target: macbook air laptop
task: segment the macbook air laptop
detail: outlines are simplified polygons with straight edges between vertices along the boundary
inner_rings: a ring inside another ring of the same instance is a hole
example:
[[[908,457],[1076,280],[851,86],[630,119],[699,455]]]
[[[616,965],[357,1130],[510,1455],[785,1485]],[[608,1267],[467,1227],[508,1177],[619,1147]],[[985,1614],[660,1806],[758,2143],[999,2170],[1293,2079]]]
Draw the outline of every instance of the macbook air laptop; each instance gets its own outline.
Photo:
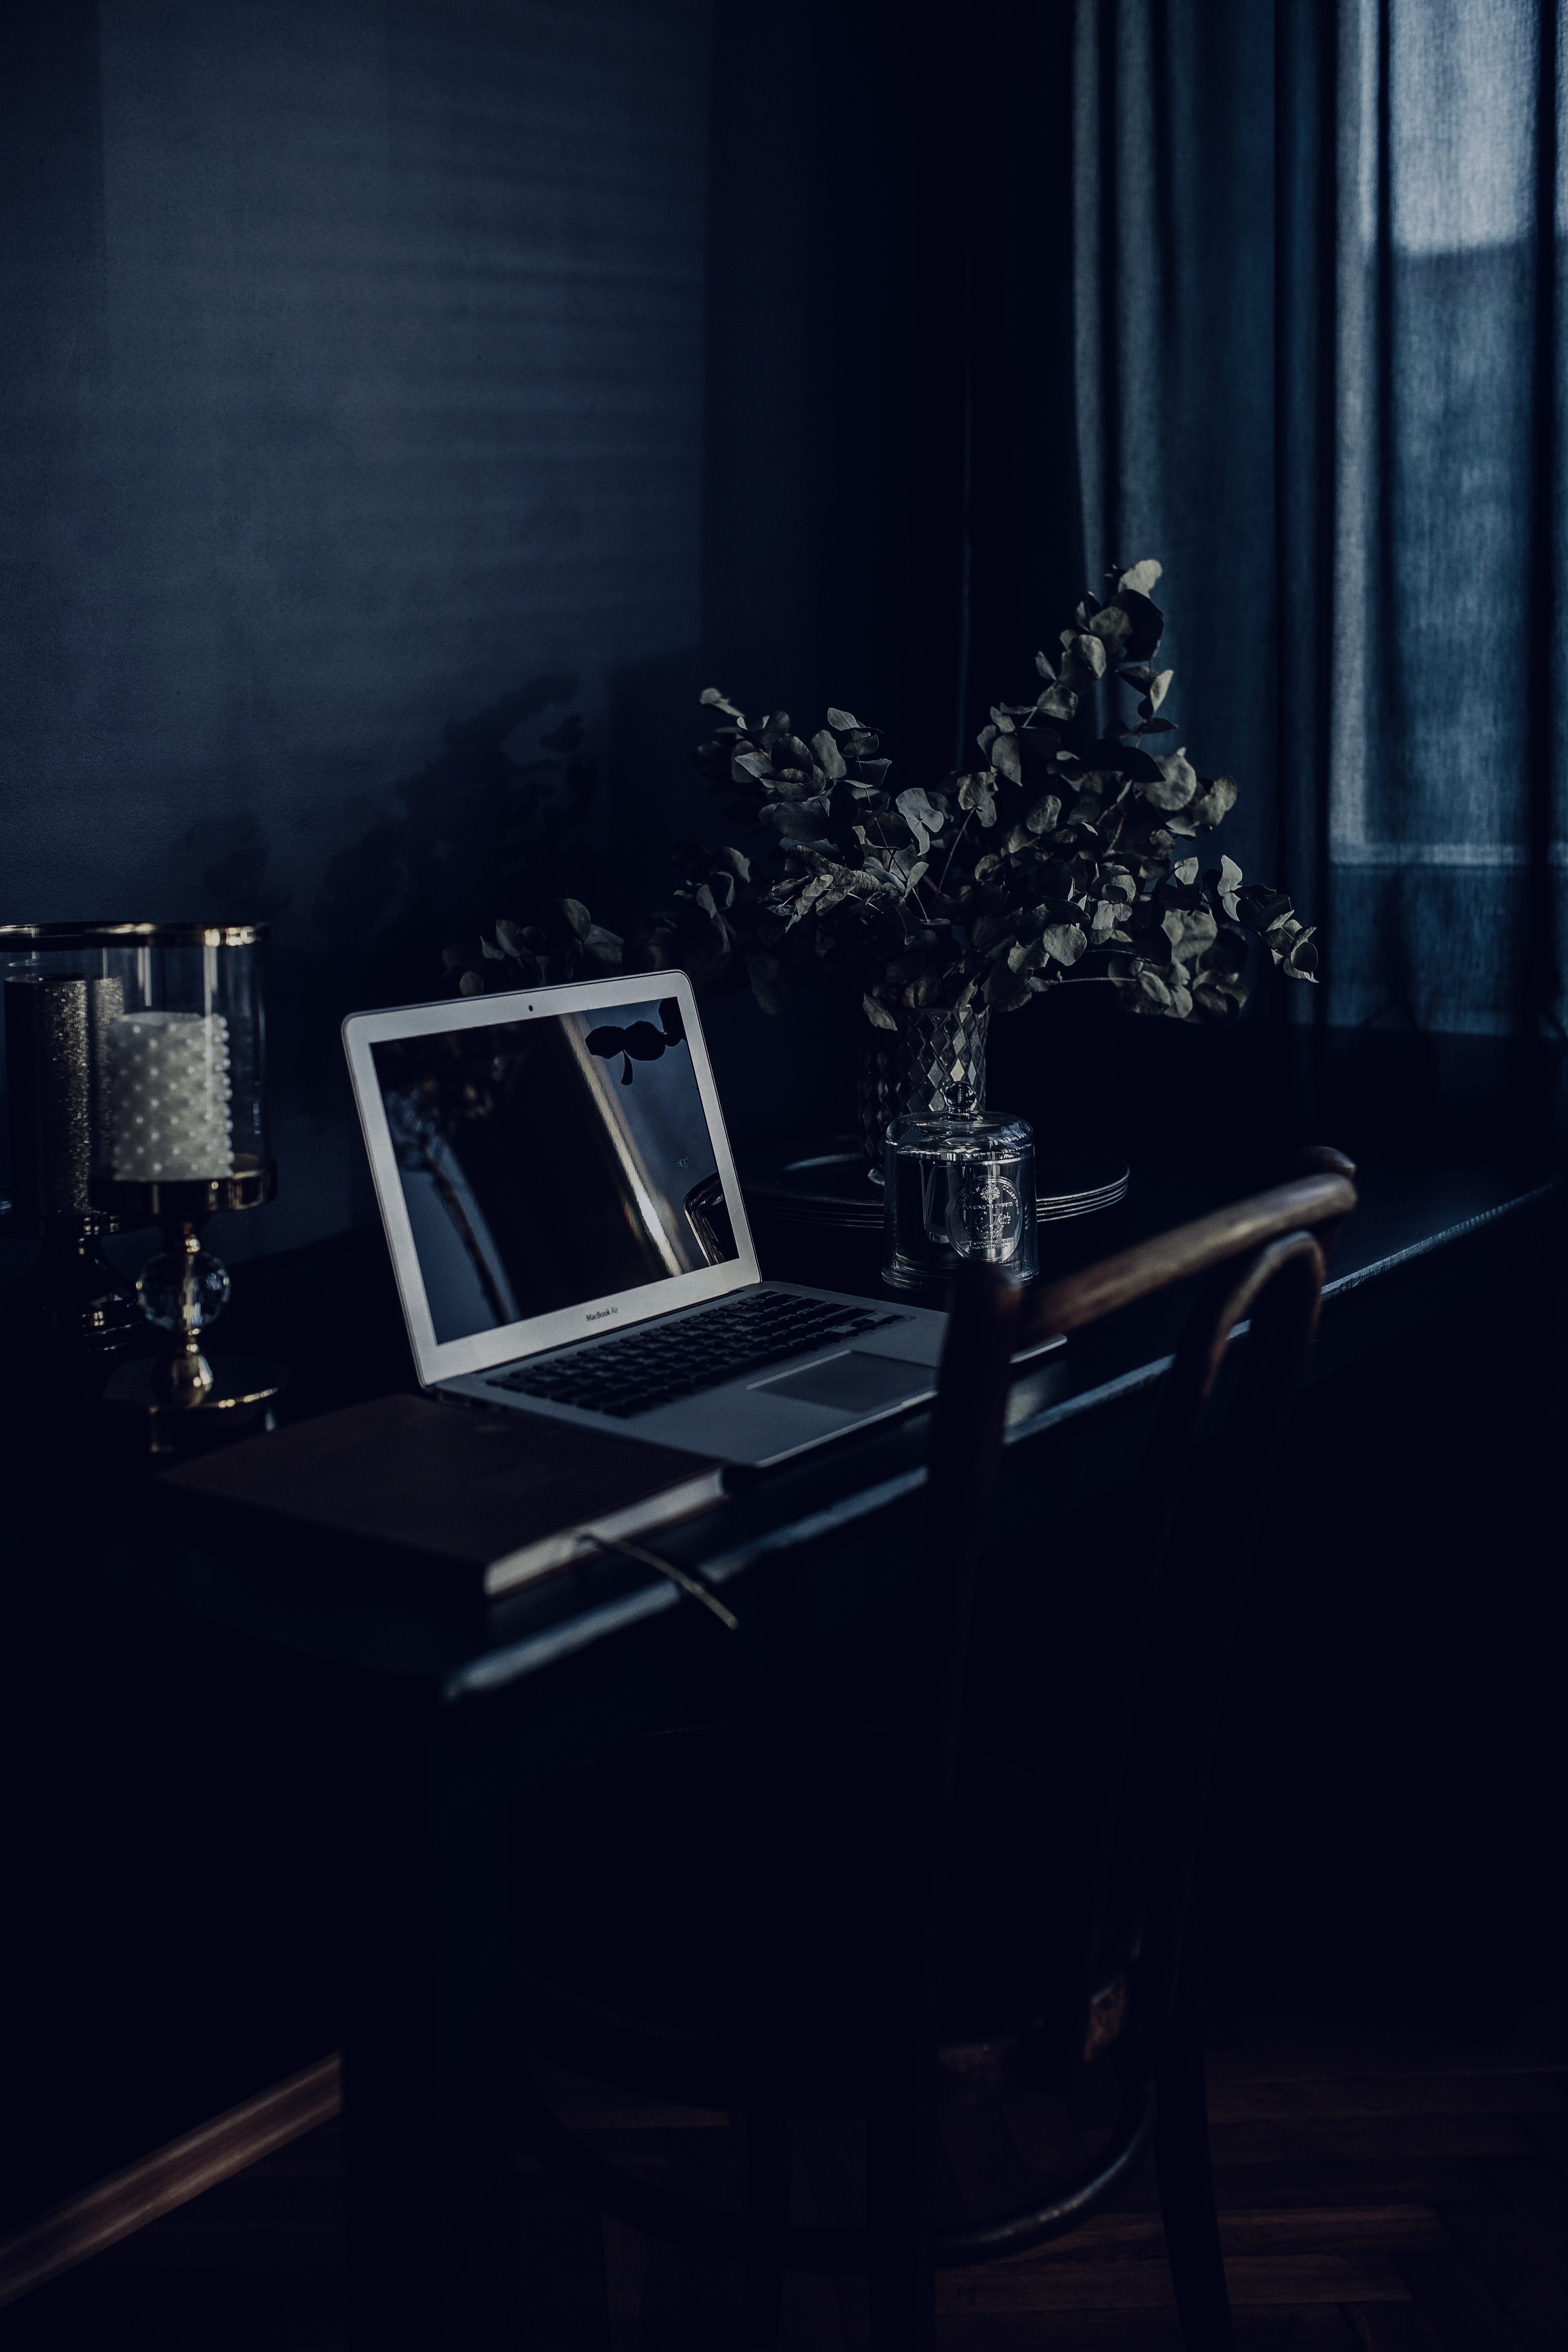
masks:
[[[689,982],[682,973],[662,971],[351,1015],[343,1025],[344,1046],[419,1378],[424,1387],[751,1465],[770,1465],[918,1405],[933,1395],[946,1318],[931,1308],[762,1280]]]

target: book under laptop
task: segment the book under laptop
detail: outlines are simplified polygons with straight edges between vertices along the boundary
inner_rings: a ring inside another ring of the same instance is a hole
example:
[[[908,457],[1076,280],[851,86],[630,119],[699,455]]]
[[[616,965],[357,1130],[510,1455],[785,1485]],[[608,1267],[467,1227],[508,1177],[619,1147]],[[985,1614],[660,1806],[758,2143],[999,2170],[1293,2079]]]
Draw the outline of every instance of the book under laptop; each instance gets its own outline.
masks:
[[[933,1394],[946,1318],[930,1308],[762,1280],[689,982],[684,973],[663,971],[350,1015],[343,1024],[344,1047],[419,1379],[426,1388],[739,1463],[768,1465],[921,1404]]]

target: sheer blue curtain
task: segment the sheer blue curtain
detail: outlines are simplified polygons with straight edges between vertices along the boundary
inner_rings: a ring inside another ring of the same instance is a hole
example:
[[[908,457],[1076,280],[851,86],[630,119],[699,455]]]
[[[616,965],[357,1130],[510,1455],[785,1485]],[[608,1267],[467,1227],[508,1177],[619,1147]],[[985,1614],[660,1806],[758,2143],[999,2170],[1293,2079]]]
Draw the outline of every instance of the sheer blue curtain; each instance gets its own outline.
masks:
[[[1089,562],[1163,558],[1178,714],[1202,762],[1233,772],[1246,795],[1232,824],[1246,866],[1283,882],[1321,931],[1323,982],[1277,1001],[1274,1017],[1319,1026],[1319,1064],[1422,1072],[1451,1107],[1528,1097],[1538,1140],[1555,1113],[1564,1011],[1559,948],[1564,885],[1563,565],[1566,543],[1559,229],[1568,205],[1563,165],[1563,9],[1550,0],[1078,0],[1073,27],[1074,351],[1083,544]]]

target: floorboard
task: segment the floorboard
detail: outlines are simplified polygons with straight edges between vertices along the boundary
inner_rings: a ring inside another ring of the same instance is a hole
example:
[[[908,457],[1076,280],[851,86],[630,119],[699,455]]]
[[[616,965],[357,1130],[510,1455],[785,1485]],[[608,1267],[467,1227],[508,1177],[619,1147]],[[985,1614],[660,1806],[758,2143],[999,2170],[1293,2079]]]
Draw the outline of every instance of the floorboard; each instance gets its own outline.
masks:
[[[1481,2049],[1393,2020],[1251,2016],[1233,2022],[1210,2060],[1217,2194],[1240,2352],[1563,2352],[1568,2335],[1568,2002],[1532,2013],[1509,2045]],[[339,2126],[319,2127],[24,2299],[7,2314],[6,2342],[23,2352],[67,2352],[90,2343],[136,2352],[342,2352]],[[939,2283],[940,2352],[1181,2352],[1152,2172],[1146,2167],[1112,2206],[1066,2241],[1001,2263],[945,2273]],[[735,2272],[676,2252],[588,2210],[521,2157],[517,2188],[527,2343],[538,2352],[643,2352],[709,2342],[739,2293]],[[1076,2170],[1105,2128],[1102,2086],[1077,2106],[1023,2095],[948,2113],[942,2126],[942,2191],[953,2213],[977,2213]],[[721,2115],[668,2108],[555,2074],[548,2085],[558,2110],[605,2156],[682,2192],[735,2205],[744,2179],[743,2135]],[[796,2133],[794,2200],[798,2221],[848,2224],[862,2219],[861,2143],[855,2127],[816,2125]],[[858,2281],[797,2276],[787,2283],[782,2352],[864,2352],[866,2297]]]

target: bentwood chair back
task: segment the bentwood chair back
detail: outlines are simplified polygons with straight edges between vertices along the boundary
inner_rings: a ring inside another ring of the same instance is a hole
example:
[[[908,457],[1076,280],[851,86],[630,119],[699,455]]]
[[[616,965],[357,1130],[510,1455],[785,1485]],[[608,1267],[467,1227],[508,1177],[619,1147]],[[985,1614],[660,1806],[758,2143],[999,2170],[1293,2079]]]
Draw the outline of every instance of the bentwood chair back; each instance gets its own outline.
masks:
[[[1229,1650],[1288,1414],[1315,1329],[1327,1251],[1355,1199],[1350,1162],[1320,1149],[1296,1179],[1030,1293],[975,1267],[956,1286],[932,1423],[903,1719],[892,1727],[703,1724],[635,1742],[551,1791],[552,1834],[530,1851],[531,1904],[519,1937],[520,2042],[592,2075],[747,2116],[747,2211],[725,2213],[624,2173],[575,2140],[540,2098],[524,2054],[518,2068],[519,2128],[536,2154],[605,2209],[651,2232],[745,2264],[742,2341],[773,2341],[784,2269],[868,2272],[876,2352],[920,2352],[932,2343],[935,2270],[1018,2252],[1072,2230],[1130,2177],[1152,2138],[1178,2309],[1191,2352],[1229,2352],[1233,2338],[1214,2206],[1194,1984],[1184,1958],[1193,1874]],[[1203,1279],[1160,1396],[1121,1554],[1131,1564],[1133,1636],[1100,1736],[1096,1802],[1069,1820],[1047,1785],[960,1748],[970,1628],[988,1509],[1002,1462],[1013,1356],[1047,1331],[1079,1331],[1173,1283]],[[938,2101],[1024,2084],[1066,2090],[1087,2058],[1109,2047],[1120,2080],[1121,2109],[1108,2142],[1080,2178],[1024,2209],[939,2229],[931,2212]],[[860,2114],[867,2123],[867,2228],[835,2231],[789,2221],[789,2116]],[[1222,1472],[1223,1531],[1183,1474],[1226,1388]],[[1234,1387],[1226,1365],[1233,1333],[1248,1331]]]

